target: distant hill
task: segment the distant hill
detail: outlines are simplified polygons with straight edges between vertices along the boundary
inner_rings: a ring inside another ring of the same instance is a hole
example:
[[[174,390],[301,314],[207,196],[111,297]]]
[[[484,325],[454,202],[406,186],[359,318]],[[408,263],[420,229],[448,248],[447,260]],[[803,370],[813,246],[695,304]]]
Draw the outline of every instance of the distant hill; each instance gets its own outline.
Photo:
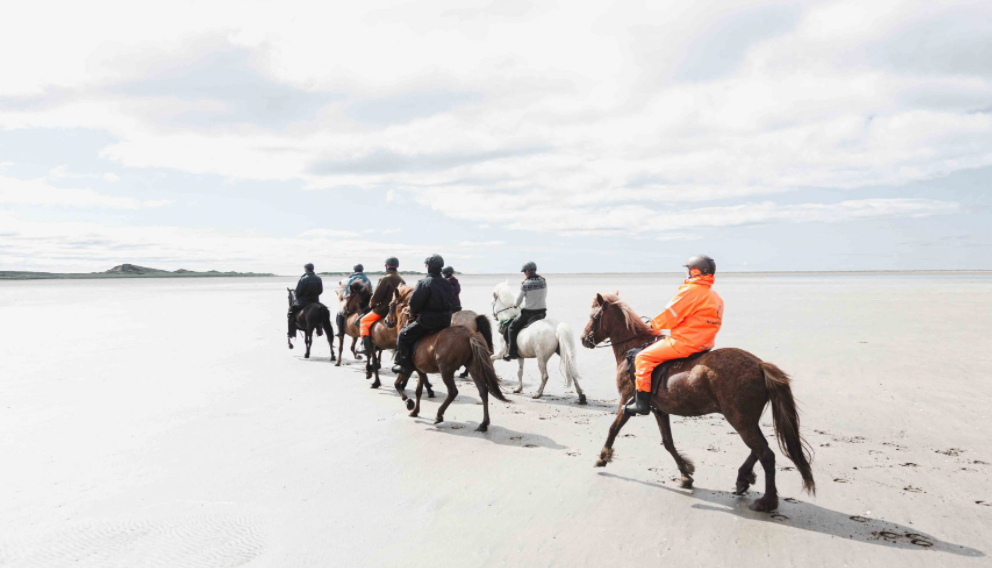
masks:
[[[84,273],[59,273],[16,271],[0,271],[0,280],[67,279],[136,278],[170,278],[221,277],[258,277],[275,276],[270,273],[235,272],[231,271],[223,272],[213,270],[202,272],[181,269],[170,271],[125,263],[102,272]]]

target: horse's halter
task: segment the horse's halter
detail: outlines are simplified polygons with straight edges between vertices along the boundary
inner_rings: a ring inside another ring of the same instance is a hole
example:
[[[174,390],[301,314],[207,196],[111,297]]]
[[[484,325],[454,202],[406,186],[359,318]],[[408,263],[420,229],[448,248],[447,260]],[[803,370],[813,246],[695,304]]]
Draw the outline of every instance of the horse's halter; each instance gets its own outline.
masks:
[[[600,345],[603,341],[608,341],[609,337],[599,342],[595,341],[596,332],[603,314],[606,304],[600,307],[590,318],[590,324],[586,332],[583,337],[583,342],[593,346],[593,348],[598,348],[611,346],[611,343]]]

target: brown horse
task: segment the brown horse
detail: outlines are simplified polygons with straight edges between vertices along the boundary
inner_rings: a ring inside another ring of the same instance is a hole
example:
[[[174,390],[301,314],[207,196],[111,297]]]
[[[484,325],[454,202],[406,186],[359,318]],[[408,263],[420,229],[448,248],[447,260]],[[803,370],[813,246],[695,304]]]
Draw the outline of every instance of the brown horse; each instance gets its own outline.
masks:
[[[714,413],[722,414],[752,451],[738,471],[735,494],[741,495],[756,481],[753,468],[759,460],[765,473],[765,494],[751,505],[752,510],[770,512],[779,507],[775,479],[775,457],[758,424],[767,402],[771,402],[775,430],[781,450],[796,466],[803,480],[803,488],[809,493],[815,493],[809,446],[801,436],[799,417],[790,387],[790,378],[778,367],[742,350],[729,348],[710,351],[691,361],[672,364],[667,371],[667,386],[651,397],[652,409],[660,429],[664,446],[674,458],[681,473],[683,487],[692,487],[694,464],[676,450],[673,443],[669,415],[698,416]],[[613,459],[613,442],[628,419],[623,406],[633,396],[635,387],[626,366],[626,351],[656,339],[652,329],[639,318],[627,304],[614,294],[597,294],[592,305],[592,312],[582,339],[583,345],[590,349],[607,339],[611,342],[618,366],[616,379],[620,397],[619,409],[596,465],[602,468]]]
[[[491,353],[482,335],[462,326],[451,326],[418,341],[413,358],[413,363],[418,375],[415,403],[407,397],[404,391],[407,379],[402,373],[397,376],[394,386],[409,410],[411,418],[419,415],[421,396],[427,373],[440,373],[449,392],[438,410],[434,424],[442,423],[444,412],[459,393],[454,381],[455,372],[462,366],[468,367],[470,375],[478,390],[484,409],[484,418],[476,430],[486,432],[490,423],[488,404],[489,393],[500,401],[509,402],[502,393],[496,373],[491,361]],[[403,286],[395,292],[397,324],[399,329],[407,324],[410,318],[409,301],[414,288],[410,286]]]
[[[381,386],[379,374],[383,350],[396,350],[397,338],[401,328],[396,323],[396,302],[394,294],[394,298],[389,305],[389,311],[386,317],[374,323],[370,329],[370,333],[374,346],[373,352],[369,359],[366,370],[366,379],[372,378],[373,374],[375,379],[370,388],[376,389]],[[425,380],[425,384],[428,394],[428,398],[435,398],[435,394],[429,381]],[[407,384],[404,382],[404,389]]]
[[[312,343],[313,332],[316,331],[318,336],[326,334],[330,349],[330,361],[334,362],[335,358],[333,343],[333,329],[330,319],[330,310],[322,304],[315,302],[308,305],[296,313],[295,322],[297,330],[304,332],[306,351],[304,357],[309,359]],[[296,299],[294,290],[287,288],[290,308],[294,305]],[[288,348],[293,350],[292,337],[288,337]]]
[[[340,331],[339,339],[338,360],[335,366],[341,366],[343,359],[342,355],[344,339],[344,335],[350,336],[352,340],[350,349],[354,358],[362,361],[362,356],[356,351],[356,345],[360,335],[360,320],[368,311],[372,293],[370,285],[359,280],[352,283],[349,295],[345,298],[342,291],[338,290],[338,297],[341,305],[345,307],[345,311],[349,314],[345,320],[345,324]]]

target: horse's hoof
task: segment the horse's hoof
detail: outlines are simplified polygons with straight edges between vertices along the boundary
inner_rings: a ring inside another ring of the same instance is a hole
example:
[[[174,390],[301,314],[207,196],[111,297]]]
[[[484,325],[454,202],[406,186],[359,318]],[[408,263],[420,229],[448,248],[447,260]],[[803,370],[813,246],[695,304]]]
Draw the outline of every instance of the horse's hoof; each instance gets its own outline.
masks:
[[[752,484],[742,481],[738,480],[736,484],[736,488],[733,494],[739,496],[745,494]]]
[[[443,422],[443,417],[441,416],[439,416],[435,418],[434,424],[439,424]]]
[[[305,354],[304,358],[308,358],[307,359],[311,356],[309,354]]]
[[[542,398],[543,395],[539,393],[532,396],[532,399],[538,399]]]
[[[604,467],[608,464],[601,458],[596,461],[594,467]]]
[[[378,382],[375,382],[371,385],[370,386],[371,389],[378,389],[381,385],[381,383],[377,381]]]
[[[412,411],[415,406],[415,402],[411,399],[407,399],[406,402],[406,407],[407,409]]]
[[[417,411],[411,411],[408,416],[413,417],[415,418],[419,416],[419,412]]]
[[[585,395],[581,394],[579,397],[578,404],[581,405],[587,405],[587,399]]]
[[[294,347],[291,343],[290,345],[289,343],[288,348],[292,350]]]
[[[683,488],[689,489],[693,488],[693,484],[694,480],[691,478],[682,477],[680,483],[680,487]]]
[[[754,501],[749,507],[752,511],[759,512],[770,512],[775,511],[778,507],[778,503],[777,498],[767,501],[765,496]]]
[[[355,355],[356,360],[360,361],[364,359],[363,358],[362,355],[358,354]]]
[[[434,399],[435,397],[435,393],[432,391],[428,391],[428,398],[430,399]]]
[[[487,432],[488,428],[488,425],[480,424],[475,430],[475,431],[480,432]]]
[[[522,392],[522,387],[520,388],[514,389],[512,392],[516,394],[518,394]]]

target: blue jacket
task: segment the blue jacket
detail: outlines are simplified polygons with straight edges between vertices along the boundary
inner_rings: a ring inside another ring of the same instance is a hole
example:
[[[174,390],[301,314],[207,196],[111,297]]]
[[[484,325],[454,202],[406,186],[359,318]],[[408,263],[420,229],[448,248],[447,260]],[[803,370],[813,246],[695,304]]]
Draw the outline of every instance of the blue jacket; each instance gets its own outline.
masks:
[[[355,273],[349,277],[345,287],[345,297],[350,295],[351,286],[354,281],[359,280],[363,281],[365,283],[370,285],[370,281],[365,274],[360,272],[361,273]]]

